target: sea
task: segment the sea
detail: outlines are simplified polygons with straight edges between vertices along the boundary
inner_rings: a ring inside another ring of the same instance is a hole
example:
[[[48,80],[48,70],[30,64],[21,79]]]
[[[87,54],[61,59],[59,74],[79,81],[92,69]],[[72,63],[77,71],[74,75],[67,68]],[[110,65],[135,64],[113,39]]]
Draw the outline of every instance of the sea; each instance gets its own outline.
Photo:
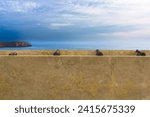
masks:
[[[30,47],[8,47],[0,48],[0,50],[54,50],[58,49],[63,50],[93,50],[97,49],[104,50],[137,50],[135,49],[144,50],[150,50],[150,40],[143,41],[141,40],[136,41],[134,40],[130,41],[132,40],[102,40],[98,41],[27,41],[33,45]]]

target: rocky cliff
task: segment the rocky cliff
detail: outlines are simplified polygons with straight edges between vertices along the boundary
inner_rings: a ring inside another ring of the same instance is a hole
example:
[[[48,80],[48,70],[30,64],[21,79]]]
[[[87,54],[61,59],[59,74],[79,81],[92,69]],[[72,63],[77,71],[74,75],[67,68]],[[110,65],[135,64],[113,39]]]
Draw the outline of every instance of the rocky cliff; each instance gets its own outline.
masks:
[[[30,43],[26,42],[0,42],[0,47],[27,47],[32,46]]]

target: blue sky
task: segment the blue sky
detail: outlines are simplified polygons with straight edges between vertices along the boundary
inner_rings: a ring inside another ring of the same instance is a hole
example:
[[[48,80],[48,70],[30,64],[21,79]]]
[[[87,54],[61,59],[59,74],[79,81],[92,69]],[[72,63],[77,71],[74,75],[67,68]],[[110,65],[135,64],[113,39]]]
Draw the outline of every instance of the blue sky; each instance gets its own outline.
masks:
[[[116,39],[124,39],[128,40],[132,39],[148,39],[150,36],[150,0],[0,0],[0,40],[3,41],[22,40],[20,39],[27,40],[38,40],[42,41],[46,40],[57,41],[69,41],[85,40]]]

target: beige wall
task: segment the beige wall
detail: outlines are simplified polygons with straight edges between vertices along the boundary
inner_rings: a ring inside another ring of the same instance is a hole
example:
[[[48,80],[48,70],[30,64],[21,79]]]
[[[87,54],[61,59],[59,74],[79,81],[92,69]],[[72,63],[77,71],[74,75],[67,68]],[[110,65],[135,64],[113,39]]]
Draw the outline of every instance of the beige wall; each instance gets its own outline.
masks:
[[[75,57],[67,56],[58,57],[48,56],[19,56],[15,57],[11,56],[0,56],[0,99],[150,99],[150,57],[111,57],[106,56],[102,57],[90,56],[73,56]]]
[[[17,50],[16,53],[17,51],[18,55],[51,55],[57,50],[31,50],[33,51],[27,50]],[[95,50],[61,50],[61,54],[64,55],[95,55]],[[131,50],[123,50],[125,51],[117,50],[103,50],[101,51],[105,54],[103,55],[135,55],[135,51]],[[0,55],[7,55],[11,52],[14,52],[10,50],[11,51],[5,50],[7,51],[0,51]],[[146,53],[150,55],[150,51],[147,51],[145,50]]]

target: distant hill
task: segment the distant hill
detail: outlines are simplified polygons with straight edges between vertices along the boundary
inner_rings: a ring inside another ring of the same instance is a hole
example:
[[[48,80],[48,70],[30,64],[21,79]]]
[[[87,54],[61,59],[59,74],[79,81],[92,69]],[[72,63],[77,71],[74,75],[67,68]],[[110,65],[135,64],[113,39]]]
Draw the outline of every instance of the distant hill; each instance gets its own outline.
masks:
[[[33,46],[31,44],[27,42],[25,42],[21,41],[23,42],[19,41],[20,42],[17,41],[15,42],[0,42],[0,47],[26,47]]]

